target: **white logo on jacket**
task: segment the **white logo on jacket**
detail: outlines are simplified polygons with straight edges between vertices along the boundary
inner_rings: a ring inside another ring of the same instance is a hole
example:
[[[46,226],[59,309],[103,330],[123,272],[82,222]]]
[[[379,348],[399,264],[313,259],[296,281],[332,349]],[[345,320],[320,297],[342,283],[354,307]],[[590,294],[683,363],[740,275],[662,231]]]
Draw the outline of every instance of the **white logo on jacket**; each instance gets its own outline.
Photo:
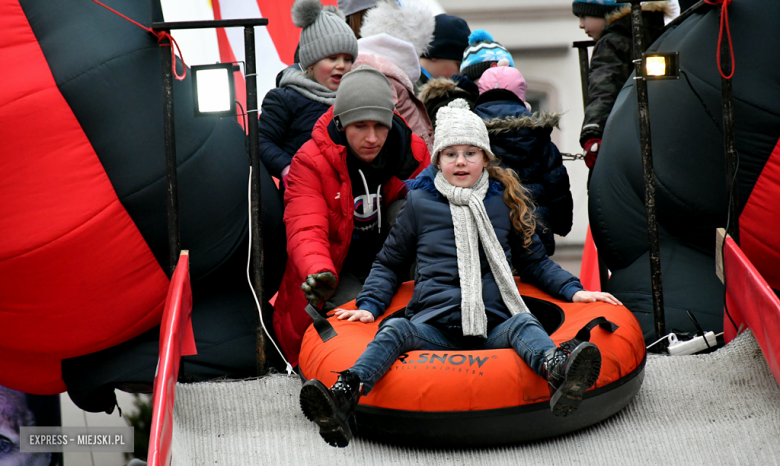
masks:
[[[372,221],[377,217],[379,208],[381,204],[382,200],[381,194],[364,194],[354,198],[354,215],[355,219],[364,222]]]

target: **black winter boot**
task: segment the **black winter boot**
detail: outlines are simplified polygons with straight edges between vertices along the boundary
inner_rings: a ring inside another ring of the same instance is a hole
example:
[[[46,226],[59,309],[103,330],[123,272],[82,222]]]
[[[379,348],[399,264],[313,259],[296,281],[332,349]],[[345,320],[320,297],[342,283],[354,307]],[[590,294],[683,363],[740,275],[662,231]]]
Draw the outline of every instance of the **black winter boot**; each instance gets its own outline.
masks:
[[[300,393],[300,401],[302,410],[307,419],[319,425],[321,436],[329,445],[342,448],[348,445],[353,435],[354,415],[361,392],[361,385],[359,377],[354,373],[348,370],[340,373],[336,383],[329,390],[322,383],[315,379],[306,382],[303,386]]]
[[[542,373],[549,385],[551,397],[550,404],[552,412],[557,416],[566,416],[573,413],[578,407],[582,400],[583,395],[597,380],[600,372],[601,362],[601,355],[599,349],[592,343],[574,339],[563,343],[557,348],[548,350],[545,354],[545,359],[542,365]]]

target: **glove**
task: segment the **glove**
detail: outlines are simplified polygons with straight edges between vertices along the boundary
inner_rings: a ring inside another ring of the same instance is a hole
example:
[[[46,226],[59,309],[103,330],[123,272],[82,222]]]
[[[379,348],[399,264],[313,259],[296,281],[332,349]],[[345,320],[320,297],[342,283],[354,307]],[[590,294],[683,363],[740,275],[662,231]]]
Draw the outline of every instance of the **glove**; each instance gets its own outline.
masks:
[[[596,138],[587,140],[583,147],[585,151],[584,161],[589,169],[593,168],[596,162],[597,157],[601,146],[601,139],[594,139]]]
[[[455,74],[451,78],[456,84],[456,86],[462,89],[468,93],[478,97],[479,94],[479,89],[477,85],[467,77],[463,75]]]
[[[338,281],[336,277],[332,272],[327,271],[314,274],[308,275],[305,282],[301,286],[307,300],[315,307],[319,307],[334,294]]]

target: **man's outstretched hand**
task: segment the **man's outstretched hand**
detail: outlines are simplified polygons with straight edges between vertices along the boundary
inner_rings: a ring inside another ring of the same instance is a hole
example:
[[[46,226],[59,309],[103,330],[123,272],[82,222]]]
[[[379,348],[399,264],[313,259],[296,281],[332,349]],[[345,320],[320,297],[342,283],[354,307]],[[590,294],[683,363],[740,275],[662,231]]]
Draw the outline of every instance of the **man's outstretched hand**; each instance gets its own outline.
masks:
[[[315,307],[319,307],[334,294],[338,282],[337,277],[331,272],[327,271],[314,274],[308,275],[305,282],[301,286],[307,300]]]

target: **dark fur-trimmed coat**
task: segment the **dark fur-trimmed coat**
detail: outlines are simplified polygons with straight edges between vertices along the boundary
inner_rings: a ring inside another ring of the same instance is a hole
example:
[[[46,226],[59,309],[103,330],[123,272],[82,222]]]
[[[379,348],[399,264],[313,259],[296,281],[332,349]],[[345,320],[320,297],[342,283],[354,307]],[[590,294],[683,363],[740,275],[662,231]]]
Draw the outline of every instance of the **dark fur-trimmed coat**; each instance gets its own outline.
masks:
[[[631,6],[627,4],[606,17],[607,24],[594,48],[590,62],[588,96],[580,139],[581,146],[590,139],[601,139],[608,118],[620,91],[634,69],[633,61],[633,44],[631,30]],[[670,14],[669,2],[646,2],[642,4],[644,29],[643,44],[647,49],[663,32],[664,26],[664,17]]]
[[[501,160],[501,164],[515,171],[523,184],[530,192],[536,206],[536,215],[538,223],[536,232],[544,245],[548,255],[553,255],[555,248],[554,233],[563,236],[567,235],[571,229],[573,221],[573,202],[567,170],[562,163],[562,156],[551,139],[552,130],[558,125],[560,114],[554,113],[531,113],[515,95],[507,91],[499,90],[491,90],[481,95],[473,111],[485,121],[489,134],[492,152]]]

